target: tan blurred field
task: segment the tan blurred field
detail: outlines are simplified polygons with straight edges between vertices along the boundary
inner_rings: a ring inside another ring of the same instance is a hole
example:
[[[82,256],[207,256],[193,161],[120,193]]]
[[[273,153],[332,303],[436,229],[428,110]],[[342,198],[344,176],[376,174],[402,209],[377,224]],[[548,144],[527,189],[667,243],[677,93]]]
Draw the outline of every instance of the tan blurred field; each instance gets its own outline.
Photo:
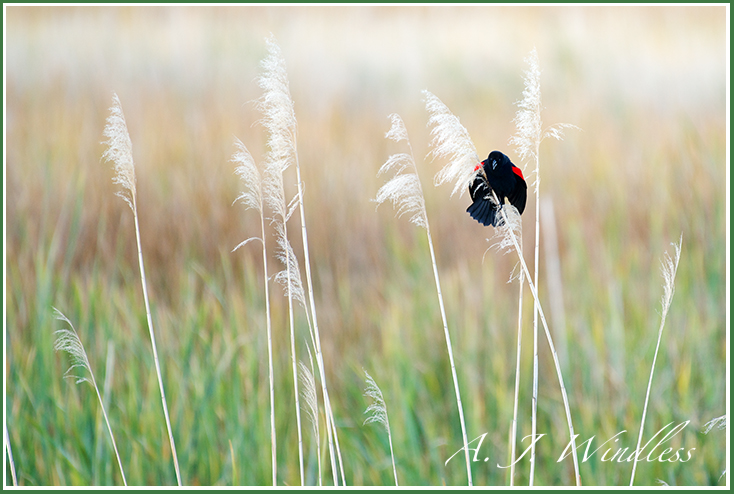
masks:
[[[382,387],[391,416],[399,473],[405,484],[462,485],[466,474],[460,461],[444,462],[461,444],[425,234],[386,206],[371,202],[384,179],[375,173],[390,154],[405,150],[384,138],[392,112],[402,115],[419,163],[472,439],[487,431],[495,462],[506,463],[514,377],[517,285],[506,283],[517,259],[488,250],[492,233],[465,214],[469,199],[431,185],[442,163],[425,160],[430,136],[420,90],[427,89],[443,100],[468,129],[481,156],[500,148],[521,167],[508,143],[523,85],[524,58],[535,46],[540,59],[545,125],[563,121],[581,127],[541,146],[541,197],[554,202],[562,292],[550,292],[542,249],[540,301],[562,303],[550,315],[552,331],[567,340],[561,354],[577,431],[584,439],[628,430],[628,444],[637,433],[659,320],[662,291],[659,260],[682,233],[683,246],[675,293],[665,330],[646,429],[651,435],[669,422],[692,421],[677,443],[697,448],[692,462],[639,465],[637,484],[727,485],[725,431],[702,436],[700,426],[727,411],[728,97],[727,6],[462,6],[279,6],[5,7],[5,157],[6,421],[22,485],[119,484],[91,392],[62,379],[68,361],[53,353],[52,304],[76,322],[96,372],[103,375],[108,340],[116,346],[111,418],[131,484],[167,485],[174,481],[153,372],[138,273],[132,214],[115,193],[110,165],[101,161],[104,124],[115,91],[120,97],[133,143],[142,243],[184,483],[205,485],[268,484],[270,474],[267,382],[259,248],[231,249],[246,238],[260,234],[257,214],[232,204],[240,188],[230,161],[236,136],[261,160],[267,139],[253,101],[262,95],[256,81],[268,34],[274,34],[286,60],[298,124],[298,152],[304,176],[306,218],[322,340],[349,485],[391,484],[388,452],[378,427],[363,426],[363,366]],[[542,339],[540,429],[550,435],[535,477],[539,486],[571,483],[571,466],[554,462],[568,440],[553,364]],[[285,300],[273,286],[278,381],[281,385],[279,472],[281,485],[298,483],[288,362]],[[631,467],[594,461],[581,465],[585,485],[626,485]],[[529,433],[531,353],[523,356],[521,437]],[[476,464],[477,485],[508,485],[507,471]],[[526,256],[532,264],[534,196],[523,217]],[[516,483],[527,483],[527,463],[521,463]],[[532,344],[528,325],[523,348]],[[292,195],[296,178],[286,177]],[[291,239],[300,254],[300,235]]]

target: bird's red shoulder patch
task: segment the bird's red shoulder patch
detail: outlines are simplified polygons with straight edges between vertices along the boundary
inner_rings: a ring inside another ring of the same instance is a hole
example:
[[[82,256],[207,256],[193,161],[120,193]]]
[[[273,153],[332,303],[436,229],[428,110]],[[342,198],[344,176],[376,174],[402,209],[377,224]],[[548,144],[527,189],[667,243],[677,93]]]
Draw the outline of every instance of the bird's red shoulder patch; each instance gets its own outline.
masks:
[[[524,177],[521,170],[517,167],[513,165],[512,167],[512,171],[517,175],[524,180]]]
[[[476,165],[474,169],[475,172],[479,170],[479,169],[483,167],[483,165],[484,164],[480,163]]]

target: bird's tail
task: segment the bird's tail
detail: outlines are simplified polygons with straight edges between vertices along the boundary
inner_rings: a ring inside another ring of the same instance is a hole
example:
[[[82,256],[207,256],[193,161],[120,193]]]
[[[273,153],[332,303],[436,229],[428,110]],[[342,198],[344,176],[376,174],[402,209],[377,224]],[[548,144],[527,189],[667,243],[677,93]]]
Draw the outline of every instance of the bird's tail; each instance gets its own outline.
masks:
[[[485,226],[491,225],[495,227],[501,225],[502,219],[497,217],[498,208],[489,200],[482,198],[477,198],[467,209],[467,211],[473,219],[477,220],[480,223]]]

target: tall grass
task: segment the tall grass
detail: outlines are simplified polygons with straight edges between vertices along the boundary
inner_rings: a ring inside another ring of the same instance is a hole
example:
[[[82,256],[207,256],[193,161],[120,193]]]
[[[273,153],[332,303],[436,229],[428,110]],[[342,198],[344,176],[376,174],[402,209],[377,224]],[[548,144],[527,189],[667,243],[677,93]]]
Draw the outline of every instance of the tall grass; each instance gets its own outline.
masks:
[[[285,275],[287,280],[291,334],[292,359],[299,440],[299,458],[302,481],[304,481],[301,425],[298,389],[298,373],[296,363],[292,303],[294,297],[306,308],[306,302],[297,261],[288,240],[286,223],[293,212],[292,206],[286,206],[282,175],[289,166],[296,163],[298,194],[293,201],[300,208],[301,226],[310,308],[309,326],[321,383],[325,410],[327,435],[334,483],[338,486],[337,458],[341,456],[327,384],[313,294],[304,207],[303,186],[301,179],[297,148],[297,125],[293,101],[290,95],[289,84],[285,61],[275,40],[272,36],[266,40],[269,53],[262,63],[263,73],[259,80],[260,87],[265,91],[258,105],[263,115],[263,124],[269,133],[268,144],[269,148],[267,169],[271,170],[268,192],[273,197],[271,204],[280,219],[276,224],[282,259],[286,267]],[[340,460],[339,466],[343,484],[345,482],[343,465]]]
[[[322,392],[327,419],[327,431],[335,485],[338,485],[337,476],[334,466],[337,457],[343,485],[346,485],[346,481],[339,443],[338,435],[329,396],[323,359],[323,354],[314,297],[314,292],[311,271],[311,264],[305,214],[304,197],[304,186],[301,176],[301,172],[297,149],[297,127],[293,127],[293,152],[295,160],[297,178],[298,204],[300,213],[302,240],[310,314],[311,329],[312,333],[311,337],[315,352],[322,385]],[[334,455],[334,445],[336,449],[336,459]]]
[[[534,48],[524,61],[529,65],[524,78],[525,86],[523,93],[523,99],[516,103],[519,109],[514,120],[518,132],[510,139],[510,143],[515,145],[518,155],[523,162],[532,161],[533,165],[535,200],[535,230],[534,267],[533,282],[537,290],[539,283],[540,220],[541,216],[540,207],[540,144],[545,138],[550,137],[561,139],[564,128],[578,128],[569,124],[556,124],[544,129],[541,117],[542,109],[540,83],[540,70],[537,52]],[[538,311],[539,302],[536,296],[534,301],[533,320],[533,382],[532,427],[531,437],[536,438],[537,428],[538,374],[539,369],[538,356]],[[529,486],[534,484],[536,443],[534,440],[531,445],[530,474]],[[517,438],[513,435],[513,445]],[[514,466],[514,455],[511,459]],[[520,283],[522,291],[522,277]]]
[[[378,175],[392,170],[396,174],[379,189],[375,200],[379,205],[389,199],[397,209],[397,215],[412,214],[410,221],[416,225],[425,229],[430,252],[436,288],[453,382],[462,434],[463,448],[465,455],[468,483],[472,486],[472,476],[466,427],[463,408],[451,341],[433,244],[421,185],[413,153],[404,123],[398,114],[390,114],[391,124],[390,130],[386,133],[386,137],[396,142],[406,141],[410,152],[392,155],[380,168]],[[412,172],[406,172],[406,168],[412,168]]]
[[[118,464],[124,485],[127,486],[127,482],[125,476],[120,457],[101,394],[98,387],[87,355],[83,345],[71,321],[62,313],[58,309],[54,308],[56,318],[68,324],[71,329],[64,329],[54,332],[57,336],[54,345],[54,350],[67,352],[71,360],[72,364],[63,376],[75,380],[76,384],[87,382],[92,386],[96,393],[105,422],[109,433],[113,448]],[[89,377],[82,375],[74,375],[75,369],[80,369],[83,374],[88,373]],[[13,475],[15,486],[15,474],[13,468]]]
[[[675,277],[680,259],[681,246],[682,242],[682,233],[678,243],[673,245],[675,252],[672,259],[666,251],[662,264],[662,272],[664,280],[664,294],[661,301],[662,312],[655,351],[653,357],[644,403],[637,443],[636,451],[640,451],[645,422],[649,401],[654,373],[661,342],[663,330],[675,287]],[[630,481],[630,486],[634,486],[634,481],[638,459],[638,455],[635,453]]]
[[[165,394],[161,372],[152,320],[143,260],[137,205],[136,180],[132,152],[132,145],[119,98],[114,93],[113,102],[104,132],[107,148],[103,155],[103,159],[113,162],[115,172],[114,183],[121,186],[122,190],[118,191],[117,195],[125,201],[133,212],[138,253],[138,259],[148,326],[163,409],[178,485],[182,485],[181,477]]]
[[[364,424],[371,423],[378,423],[384,427],[388,436],[393,472],[395,479],[395,485],[399,486],[392,440],[392,436],[389,422],[389,418],[386,404],[383,397],[382,392],[372,377],[365,371],[366,382],[365,395],[373,399],[373,401],[364,412],[369,416],[365,419]]]
[[[312,425],[312,432],[314,436],[316,445],[316,455],[318,467],[318,485],[321,486],[323,482],[322,477],[319,418],[318,399],[313,367],[313,359],[310,350],[307,345],[311,367],[311,370],[301,361],[299,362],[300,376],[305,407],[304,408]]]
[[[231,159],[236,165],[236,173],[240,178],[244,186],[236,201],[244,204],[246,208],[256,210],[260,216],[261,238],[250,238],[240,243],[234,248],[233,252],[253,240],[260,240],[262,247],[264,287],[266,328],[268,352],[268,369],[270,396],[270,428],[272,475],[273,486],[277,485],[277,472],[275,410],[274,383],[273,354],[270,302],[268,284],[268,259],[266,245],[265,218],[262,177],[253,158],[242,142],[238,138],[234,143],[238,150]]]
[[[721,430],[727,428],[727,415],[723,415],[710,420],[704,425],[702,431],[703,434],[708,434],[715,428]],[[726,475],[727,469],[725,468],[722,472],[718,479],[719,482],[722,477]]]
[[[270,148],[266,164],[265,196],[274,214],[273,220],[278,248],[277,255],[283,266],[283,270],[276,275],[276,280],[284,286],[288,302],[288,320],[290,340],[290,357],[292,369],[298,442],[299,469],[301,485],[305,485],[305,477],[303,459],[303,444],[299,398],[298,369],[297,364],[294,309],[294,301],[306,306],[298,263],[288,237],[287,223],[292,211],[286,203],[283,179],[283,173],[290,164],[290,151],[287,147],[289,144],[287,135],[284,149],[283,136],[278,135],[279,126],[283,125],[283,119],[290,117],[276,113],[280,110],[279,104],[267,103],[270,93],[266,91],[266,102],[269,106],[264,110],[266,128],[272,129],[268,141]],[[286,125],[291,123],[286,119]]]
[[[524,276],[524,271],[520,271],[518,278],[519,291],[518,300],[517,335],[517,343],[516,356],[513,411],[510,430],[510,486],[514,486],[516,458],[517,431],[520,379],[522,340],[522,314],[523,306]],[[531,432],[531,438],[535,437],[534,432]]]

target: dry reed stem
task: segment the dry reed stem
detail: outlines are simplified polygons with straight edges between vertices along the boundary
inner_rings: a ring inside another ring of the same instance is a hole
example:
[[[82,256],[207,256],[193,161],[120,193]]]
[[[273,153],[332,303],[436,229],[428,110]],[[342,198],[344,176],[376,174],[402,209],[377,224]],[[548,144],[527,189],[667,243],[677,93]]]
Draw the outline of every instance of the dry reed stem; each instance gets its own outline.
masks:
[[[511,449],[510,478],[510,486],[514,486],[514,481],[516,454],[517,423],[519,396],[520,374],[522,339],[522,310],[524,279],[524,272],[521,271],[519,277],[518,315],[517,336],[517,346],[516,367],[513,413],[513,418],[511,424]]]
[[[423,193],[411,145],[402,119],[396,114],[390,115],[392,123],[390,131],[386,132],[386,137],[397,142],[405,140],[410,150],[410,154],[392,155],[381,168],[378,175],[391,169],[397,169],[396,175],[379,189],[375,201],[379,204],[389,199],[398,210],[398,216],[408,213],[412,213],[411,222],[425,229],[427,237],[441,315],[460,420],[469,487],[473,485],[466,427],[453,352],[437,266],[436,258],[426,211]],[[434,96],[425,91],[428,106],[441,113],[432,115],[431,121],[436,121],[445,128],[461,133],[461,129],[457,129],[453,120],[446,115],[448,109]],[[441,180],[452,180],[458,171],[461,180],[461,166],[468,160],[464,152],[458,164],[445,173]],[[449,139],[442,139],[443,133],[436,132],[433,138],[440,140],[444,153],[457,153]],[[406,167],[412,167],[413,172],[405,173]]]
[[[10,443],[9,435],[7,427],[7,423],[6,422],[4,431],[5,435],[5,440],[6,448],[8,455],[8,460],[11,472],[12,482],[13,480],[13,486],[18,486],[17,480],[15,466],[12,454],[12,449]]]
[[[466,130],[459,121],[439,99],[425,90],[427,108],[431,114],[429,123],[434,123],[435,127],[431,132],[434,157],[450,157],[449,161],[436,176],[436,184],[454,181],[454,191],[466,189],[476,175],[475,166],[479,159],[476,153],[476,149]],[[537,305],[554,359],[562,393],[571,439],[576,482],[580,486],[580,479],[573,427],[567,396],[557,355],[538,297],[535,285],[532,281],[514,230],[520,227],[519,216],[515,208],[502,206],[500,210],[506,226],[502,229],[517,253]],[[557,137],[558,132],[546,131],[549,136]],[[495,204],[500,204],[496,194],[492,191]],[[513,218],[508,217],[507,210],[514,211]],[[537,381],[533,387],[537,388]]]
[[[633,486],[643,433],[656,362],[659,351],[664,326],[674,291],[674,283],[680,256],[682,240],[682,233],[678,244],[672,243],[675,253],[672,259],[666,251],[662,263],[662,272],[664,280],[664,294],[661,301],[662,311],[661,320],[658,332],[657,341],[652,363],[644,404],[637,444],[630,481],[630,486]]]
[[[62,313],[57,309],[53,307],[56,319],[60,320],[68,324],[71,329],[64,329],[56,331],[57,338],[54,344],[54,350],[67,352],[71,358],[72,366],[65,372],[64,377],[75,379],[76,385],[86,381],[92,386],[96,393],[107,428],[109,433],[124,485],[127,486],[126,479],[119,454],[102,398],[98,389],[94,375],[85,350],[81,341],[71,321]],[[89,377],[75,375],[71,374],[72,370],[77,368],[81,368],[89,373]],[[13,477],[15,483],[15,474],[13,469]],[[11,467],[12,465],[12,455],[11,457]]]
[[[132,147],[124,116],[118,96],[113,94],[113,105],[110,109],[111,114],[103,133],[109,139],[103,143],[109,145],[102,157],[108,161],[112,161],[116,175],[112,182],[121,185],[123,190],[118,193],[127,203],[133,212],[138,253],[138,259],[147,320],[156,370],[161,396],[162,405],[167,428],[178,486],[182,485],[181,477],[173,435],[168,411],[152,321],[143,260],[136,200],[135,174],[132,153]]]
[[[539,146],[546,137],[561,139],[563,135],[563,128],[577,128],[569,124],[555,124],[544,130],[542,125],[541,114],[542,109],[540,85],[540,70],[537,52],[535,47],[524,61],[529,65],[524,77],[525,86],[523,92],[523,99],[516,104],[519,108],[514,121],[517,127],[517,134],[510,139],[510,143],[515,145],[519,156],[522,161],[529,159],[534,161],[535,167],[533,171],[535,176],[534,184],[536,200],[535,205],[535,218],[534,283],[536,290],[539,285],[540,195],[539,196],[540,176]],[[538,371],[538,311],[539,299],[535,298],[533,314],[533,352],[534,356],[533,377],[533,391],[531,435],[534,439],[537,429]],[[533,440],[531,447],[529,485],[534,485],[535,458],[536,442]]]
[[[538,310],[552,354],[561,390],[567,421],[569,427],[570,443],[572,447],[572,454],[574,466],[576,485],[581,487],[581,482],[578,465],[578,461],[575,441],[576,437],[573,427],[569,403],[560,365],[551,334],[550,333],[543,310],[538,298],[536,287],[530,278],[530,274],[522,254],[522,250],[518,243],[515,233],[511,227],[504,228],[512,241],[519,258],[522,267],[528,280],[528,284],[535,300],[538,306]],[[509,206],[500,208],[500,210],[506,225],[511,225],[511,220],[508,218],[506,210],[514,210],[514,207]],[[492,191],[496,203],[500,203],[494,191]]]
[[[297,261],[288,239],[287,222],[292,212],[286,203],[283,181],[283,174],[293,161],[293,137],[296,125],[295,115],[289,93],[287,75],[278,46],[272,38],[267,39],[268,54],[261,63],[263,71],[258,81],[264,92],[257,104],[262,116],[262,124],[268,132],[267,144],[269,149],[266,160],[265,199],[274,213],[273,221],[275,225],[277,242],[279,247],[278,257],[285,269],[276,275],[276,281],[285,284],[288,301],[291,361],[294,386],[295,408],[297,424],[300,481],[303,487],[305,481],[302,428],[297,360],[295,342],[295,327],[293,305],[294,299],[303,304],[303,296]]]
[[[310,365],[310,370],[303,364],[301,368],[303,378],[304,374],[309,387],[307,401],[309,416],[312,422],[313,433],[314,433],[317,452],[318,478],[318,485],[323,486],[322,475],[321,450],[320,441],[319,412],[318,407],[317,390],[314,376],[315,374],[313,356],[307,342],[306,347],[308,352]],[[304,390],[304,395],[307,393]]]
[[[235,202],[242,202],[247,209],[254,209],[258,211],[260,216],[261,235],[259,239],[251,238],[244,241],[234,248],[233,252],[252,240],[260,240],[262,245],[264,287],[266,311],[266,331],[268,343],[268,360],[270,407],[271,462],[272,481],[273,487],[277,485],[276,437],[274,403],[274,380],[271,314],[269,293],[267,251],[265,241],[265,226],[262,177],[249,151],[240,140],[236,139],[235,144],[238,150],[233,156],[231,161],[237,164],[235,171],[243,183],[243,189]]]
[[[281,167],[281,173],[291,164],[295,163],[296,167],[298,192],[297,199],[300,211],[304,258],[308,291],[312,336],[318,369],[320,374],[324,404],[326,412],[327,433],[334,483],[339,486],[337,471],[337,454],[340,458],[339,465],[343,483],[345,479],[334,421],[328,390],[320,340],[320,336],[313,292],[308,239],[305,218],[303,187],[297,149],[297,125],[293,101],[290,94],[288,77],[284,59],[273,36],[266,39],[269,54],[262,62],[264,72],[260,79],[260,85],[265,91],[259,106],[264,116],[263,121],[270,134],[268,142],[270,149],[269,157]],[[280,213],[285,218],[289,217],[293,209]],[[335,455],[334,446],[335,442],[337,451]],[[294,380],[296,373],[294,364]]]
[[[381,390],[372,377],[364,369],[367,386],[364,395],[373,399],[373,403],[368,406],[364,413],[369,415],[362,424],[373,423],[379,423],[384,427],[388,435],[389,444],[392,464],[395,481],[395,485],[399,486],[395,463],[395,460],[388,414],[385,402]]]
[[[299,370],[302,394],[304,406],[303,407],[312,426],[312,430],[317,448],[317,453],[319,476],[319,485],[322,485],[321,474],[320,448],[319,441],[319,428],[318,424],[319,416],[317,400],[316,385],[312,371],[301,361],[299,361]]]

